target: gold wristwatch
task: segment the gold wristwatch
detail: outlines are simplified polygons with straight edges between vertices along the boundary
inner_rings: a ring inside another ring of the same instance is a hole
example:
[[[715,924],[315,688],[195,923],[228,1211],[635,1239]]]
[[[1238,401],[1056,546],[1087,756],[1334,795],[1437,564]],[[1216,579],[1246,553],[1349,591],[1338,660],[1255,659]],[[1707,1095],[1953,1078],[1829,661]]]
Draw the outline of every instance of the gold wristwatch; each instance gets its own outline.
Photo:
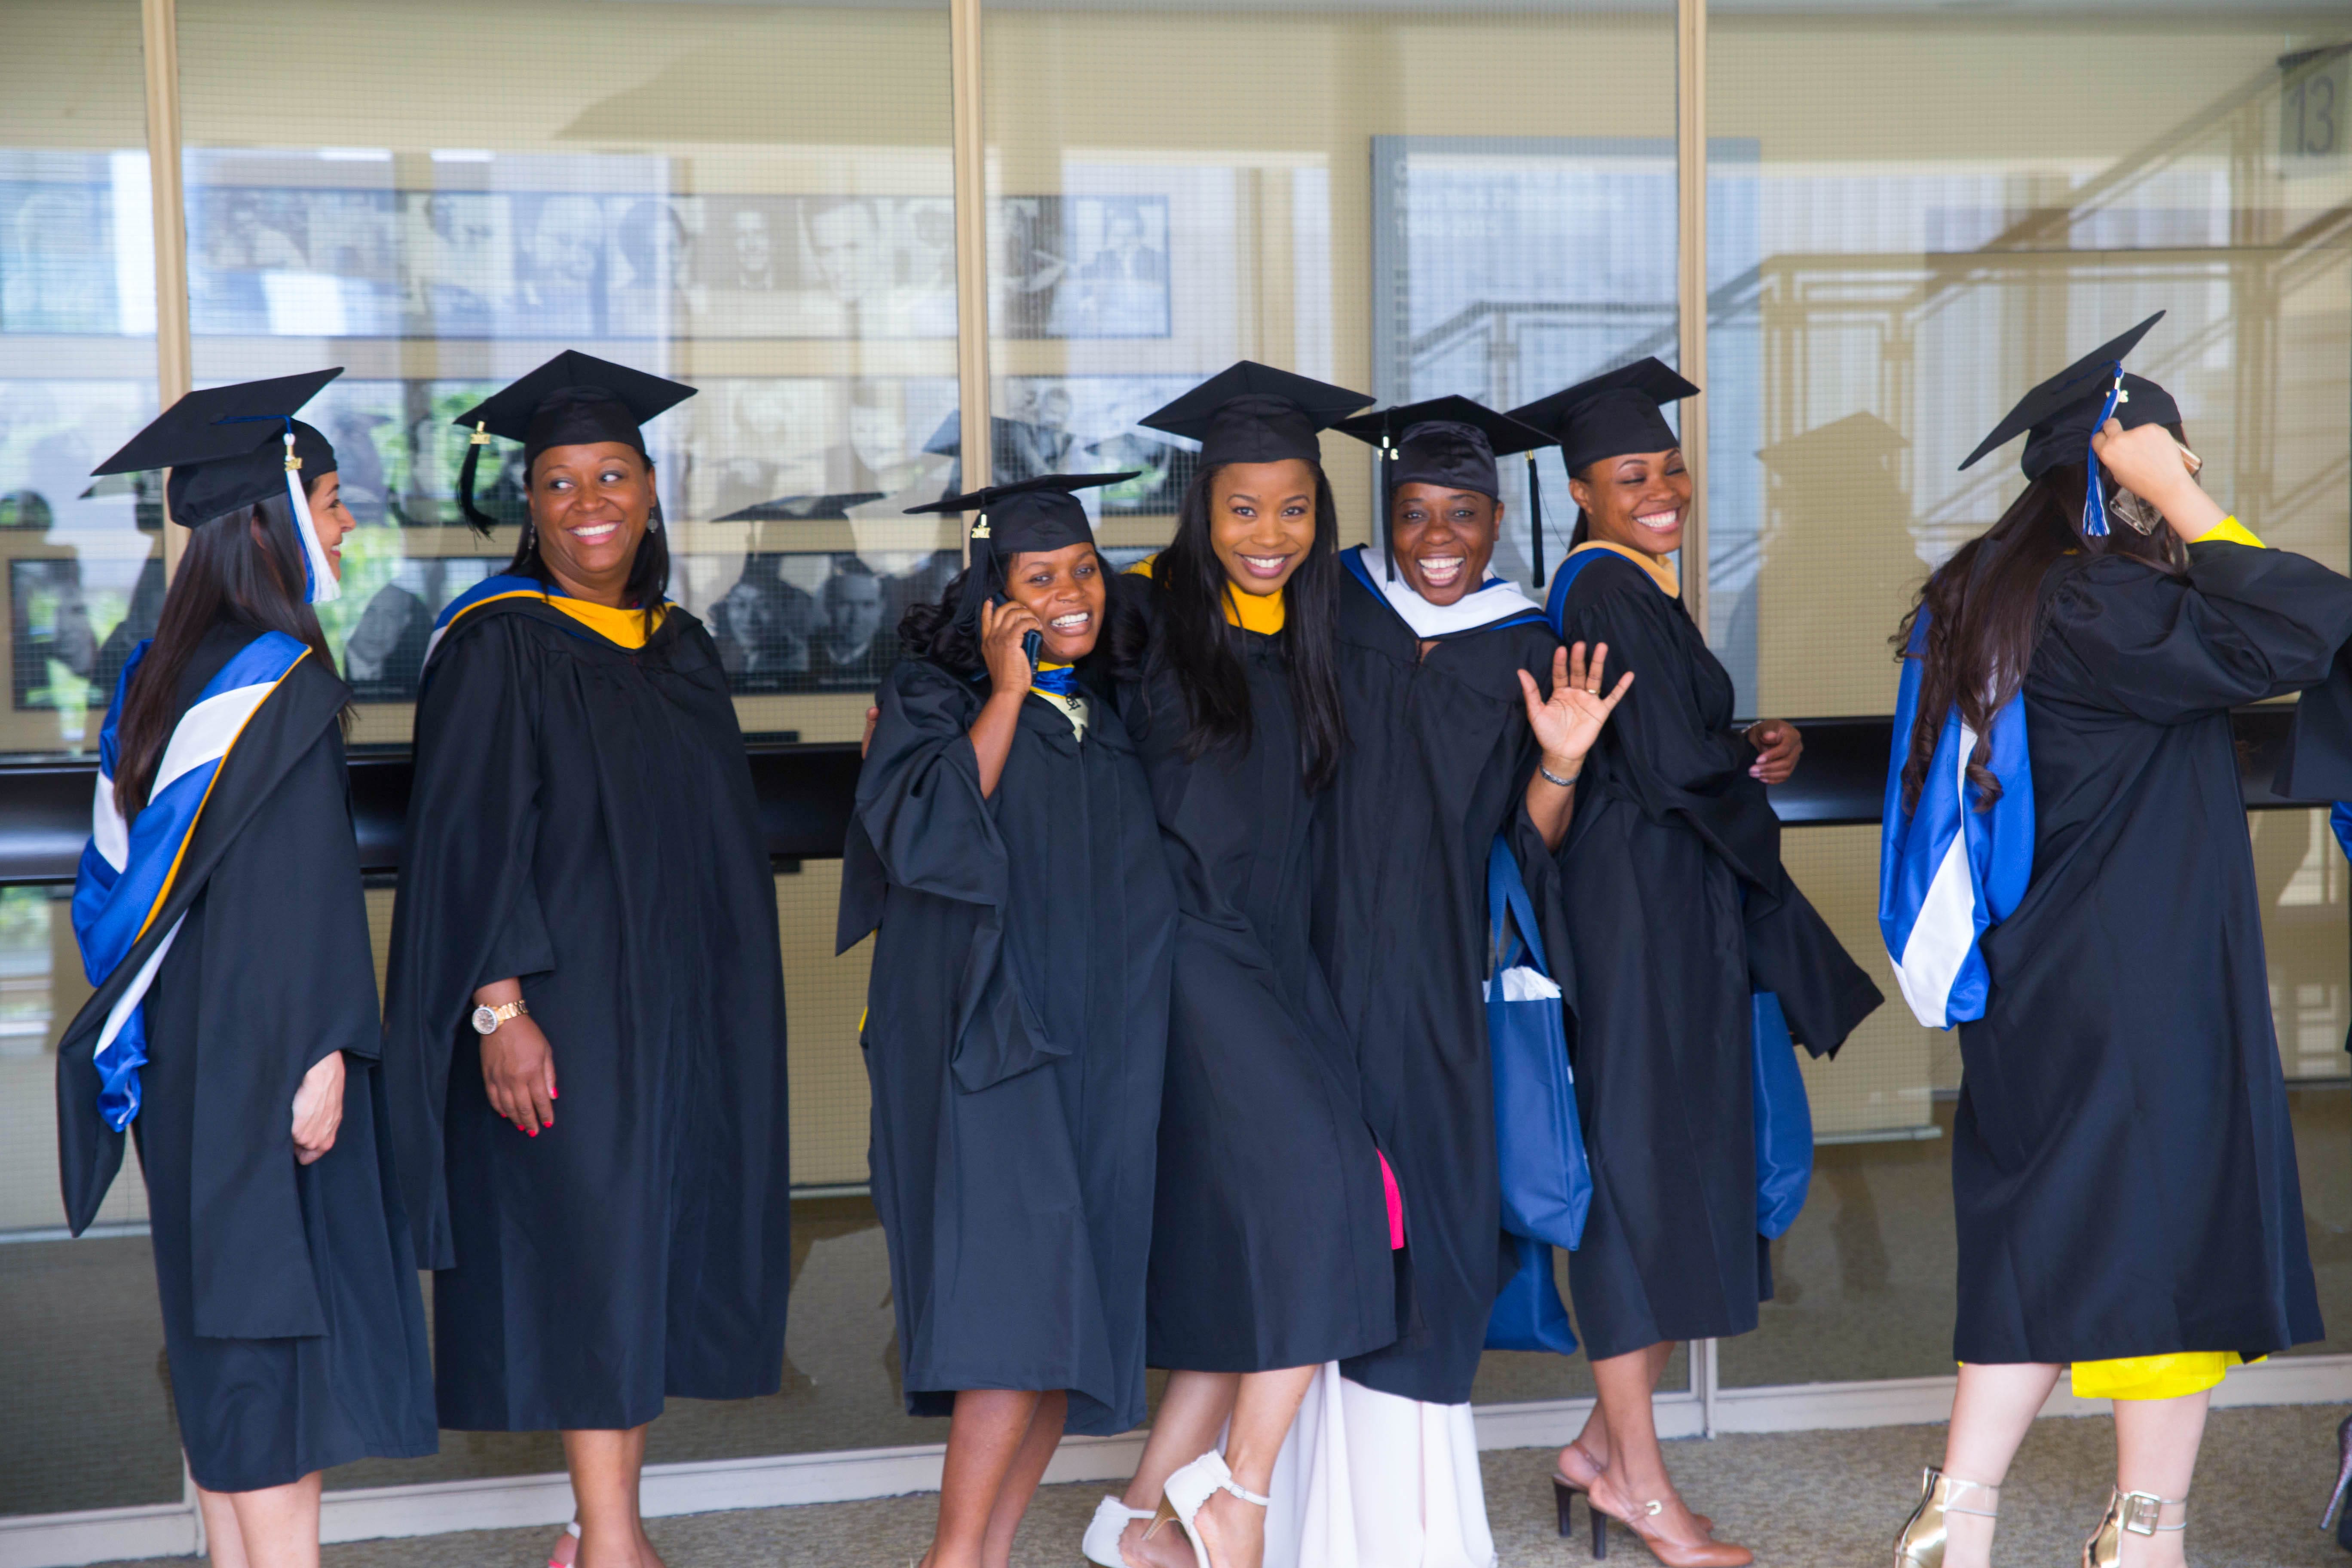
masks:
[[[495,1032],[502,1022],[529,1013],[527,1005],[520,998],[499,1006],[478,1005],[470,1015],[472,1026],[478,1035],[488,1037]]]

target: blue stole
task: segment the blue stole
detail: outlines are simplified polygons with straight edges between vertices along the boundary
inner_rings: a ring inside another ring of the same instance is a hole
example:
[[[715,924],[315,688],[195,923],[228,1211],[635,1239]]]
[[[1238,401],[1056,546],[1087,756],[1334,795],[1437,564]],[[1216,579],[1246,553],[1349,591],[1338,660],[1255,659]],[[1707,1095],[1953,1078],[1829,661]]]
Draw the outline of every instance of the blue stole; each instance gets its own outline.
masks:
[[[269,631],[257,637],[226,663],[179,721],[157,765],[147,806],[127,824],[115,805],[114,775],[119,759],[118,726],[126,693],[151,645],[143,641],[134,649],[118,683],[101,731],[92,832],[78,869],[70,913],[89,984],[102,987],[147,931],[164,905],[220,766],[256,711],[310,648],[284,632]],[[147,1059],[142,1003],[181,926],[176,921],[111,1008],[98,1038],[93,1061],[100,1080],[100,1110],[109,1129],[126,1130],[141,1109],[139,1070]]]
[[[1904,995],[1923,1025],[1939,1029],[1983,1016],[1990,983],[1979,949],[1984,931],[2013,911],[2026,890],[2032,867],[2036,825],[2025,710],[2021,693],[2011,698],[1994,719],[1989,763],[2004,793],[1989,811],[1978,809],[1980,795],[1965,773],[1979,735],[1964,724],[1956,705],[1947,713],[1916,806],[1904,810],[1903,775],[1917,714],[1927,616],[1924,606],[1916,620],[1903,666],[1883,808],[1880,921],[1884,941]]]

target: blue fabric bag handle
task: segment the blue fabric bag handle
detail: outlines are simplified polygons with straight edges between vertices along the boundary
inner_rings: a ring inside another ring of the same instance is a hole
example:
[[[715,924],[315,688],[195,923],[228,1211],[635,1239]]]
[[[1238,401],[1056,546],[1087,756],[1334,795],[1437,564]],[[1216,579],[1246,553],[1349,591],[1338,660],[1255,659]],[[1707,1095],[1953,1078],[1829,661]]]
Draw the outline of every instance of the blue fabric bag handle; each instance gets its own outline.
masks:
[[[1524,954],[1528,966],[1549,977],[1528,896],[1515,858],[1499,835],[1491,847],[1487,879],[1494,965],[1486,1000],[1504,1227],[1511,1235],[1571,1249],[1580,1245],[1591,1195],[1591,1182],[1579,1118],[1567,1048],[1562,1002],[1556,998],[1517,1001],[1507,999],[1504,974]]]
[[[1753,1109],[1758,1193],[1758,1232],[1768,1239],[1777,1239],[1790,1227],[1806,1201],[1813,1163],[1814,1143],[1809,1101],[1781,1007],[1772,992],[1751,993],[1754,1089]]]
[[[1553,1247],[1543,1241],[1515,1236],[1518,1267],[1494,1302],[1485,1339],[1485,1349],[1574,1353],[1579,1345],[1559,1295],[1553,1266]]]

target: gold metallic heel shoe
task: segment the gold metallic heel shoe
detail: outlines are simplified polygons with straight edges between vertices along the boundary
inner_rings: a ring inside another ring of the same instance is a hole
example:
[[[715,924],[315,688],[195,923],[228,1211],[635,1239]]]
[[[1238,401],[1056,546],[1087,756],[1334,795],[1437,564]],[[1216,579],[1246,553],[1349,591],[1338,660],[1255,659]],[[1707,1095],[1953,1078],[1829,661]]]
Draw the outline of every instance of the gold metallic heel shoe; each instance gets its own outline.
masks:
[[[2120,1563],[2122,1539],[2126,1532],[2149,1538],[2159,1533],[2186,1530],[2186,1500],[2164,1499],[2148,1492],[2111,1490],[2111,1498],[2100,1524],[2084,1544],[2082,1556],[2083,1568],[2116,1568]]]
[[[1999,1488],[1948,1476],[1931,1466],[1923,1470],[1922,1499],[1898,1534],[1894,1551],[1894,1568],[1942,1568],[1947,1541],[1947,1514],[1998,1518]]]

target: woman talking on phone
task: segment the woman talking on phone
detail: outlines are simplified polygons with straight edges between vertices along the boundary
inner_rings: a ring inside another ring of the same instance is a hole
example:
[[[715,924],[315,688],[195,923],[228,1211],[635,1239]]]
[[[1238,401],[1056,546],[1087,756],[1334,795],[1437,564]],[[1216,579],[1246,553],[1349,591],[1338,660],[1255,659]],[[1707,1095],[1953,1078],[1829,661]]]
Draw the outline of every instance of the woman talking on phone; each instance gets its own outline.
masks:
[[[1932,575],[1900,635],[1906,666],[1888,785],[1881,918],[1907,1000],[1931,1027],[1958,1024],[1964,1070],[1952,1152],[1959,1272],[1954,1352],[1962,1364],[1944,1456],[1895,1546],[1896,1568],[1981,1568],[1990,1562],[2000,1488],[2019,1443],[2068,1365],[2076,1396],[2114,1399],[2117,1465],[2114,1489],[2082,1555],[2086,1568],[2166,1568],[2184,1563],[2188,1492],[2210,1392],[2231,1365],[2321,1338],[2230,709],[2320,684],[2352,633],[2352,582],[2303,556],[2266,548],[2199,487],[2175,400],[2121,363],[2159,318],[2153,317],[2031,392],[1962,467],[2024,433],[2025,490],[2005,514]],[[1973,875],[1935,874],[1965,849]]]
[[[1076,491],[1130,476],[1045,476],[912,510],[974,512],[971,566],[900,623],[904,657],[887,677],[845,854],[840,947],[877,931],[862,1043],[872,1091],[872,1187],[887,1244],[908,1412],[951,1415],[938,1524],[925,1568],[1004,1568],[1021,1518],[1062,1435],[1124,1433],[1145,1421],[1145,1289],[1176,905],[1144,770],[1110,698],[1099,648],[1106,617],[1106,571]]]

